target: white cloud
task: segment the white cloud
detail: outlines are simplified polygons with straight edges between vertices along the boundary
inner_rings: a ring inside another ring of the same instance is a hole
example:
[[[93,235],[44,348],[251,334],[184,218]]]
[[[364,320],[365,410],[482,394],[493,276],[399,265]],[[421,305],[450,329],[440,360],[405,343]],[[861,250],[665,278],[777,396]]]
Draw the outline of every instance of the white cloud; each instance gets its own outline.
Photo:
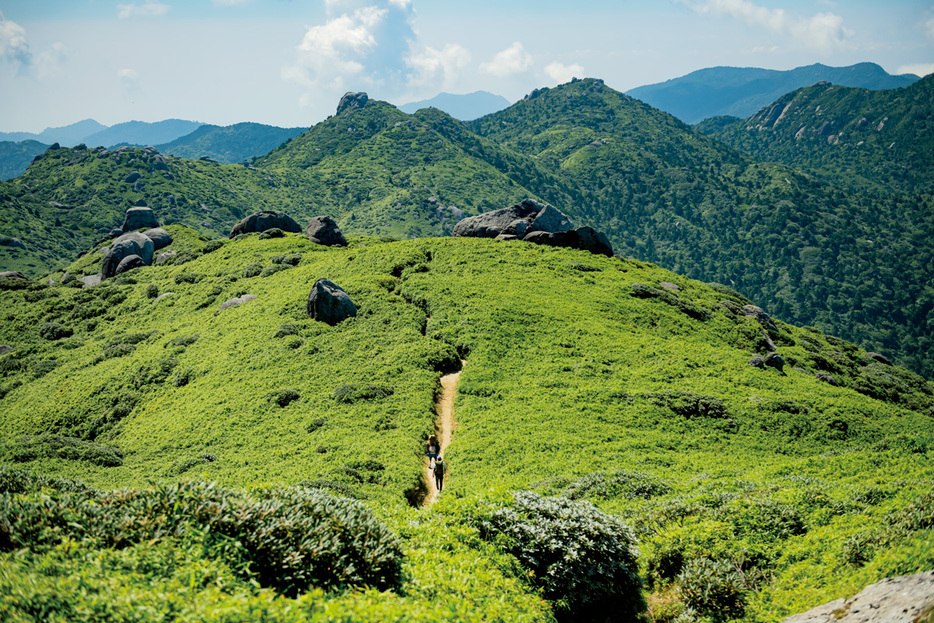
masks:
[[[692,2],[688,0],[678,0],[700,14],[726,15],[743,21],[751,25],[762,27],[777,34],[788,36],[810,47],[823,51],[830,51],[837,48],[845,47],[854,33],[843,25],[843,18],[833,13],[819,13],[809,18],[790,14],[782,9],[772,9],[755,4],[748,0],[705,0],[701,2]]]
[[[31,63],[32,57],[24,28],[15,22],[6,19],[1,11],[0,14],[0,56],[4,59],[27,68]]]
[[[895,73],[898,75],[903,74],[914,74],[923,77],[927,75],[934,74],[934,63],[928,63],[926,64],[923,63],[919,64],[913,64],[901,66],[897,68]]]
[[[118,79],[123,89],[128,93],[137,90],[139,83],[139,77],[136,70],[129,68],[123,68],[118,71],[117,74]]]
[[[568,82],[576,77],[580,78],[584,77],[584,68],[578,64],[567,65],[557,62],[553,62],[545,67],[546,73],[555,81],[560,84]]]
[[[61,67],[67,58],[67,48],[62,42],[56,42],[48,49],[37,55],[34,65],[36,74],[39,79],[47,79],[61,74]]]
[[[412,51],[406,58],[406,64],[414,70],[408,75],[408,86],[439,85],[441,89],[446,89],[455,83],[461,71],[469,65],[471,58],[469,51],[460,45],[449,43],[440,51],[427,46],[419,52]]]
[[[480,64],[480,70],[501,78],[512,75],[524,72],[531,68],[533,60],[531,55],[527,52],[520,42],[514,42],[510,47],[498,53],[491,62]]]
[[[127,19],[133,17],[160,17],[166,15],[170,9],[170,5],[160,3],[154,0],[145,0],[141,3],[123,4],[117,4],[118,16],[119,19]]]
[[[395,7],[406,11],[411,4],[413,0],[389,0],[389,4]]]

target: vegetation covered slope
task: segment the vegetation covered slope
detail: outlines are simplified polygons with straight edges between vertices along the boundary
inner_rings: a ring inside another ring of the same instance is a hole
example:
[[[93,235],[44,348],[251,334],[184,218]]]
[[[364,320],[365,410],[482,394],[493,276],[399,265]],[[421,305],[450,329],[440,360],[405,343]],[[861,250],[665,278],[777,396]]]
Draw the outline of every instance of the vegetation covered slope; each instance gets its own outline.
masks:
[[[745,120],[717,121],[700,125],[699,129],[761,161],[779,162],[818,174],[839,184],[871,189],[876,193],[894,190],[917,194],[934,193],[934,77],[929,76],[905,88],[883,91],[849,88],[823,83],[800,89],[786,95]]]
[[[906,87],[919,79],[913,74],[892,76],[875,63],[859,63],[848,67],[833,67],[817,64],[784,71],[755,68],[720,67],[699,70],[665,82],[636,88],[626,93],[691,124],[697,123],[709,118],[723,115],[744,118],[767,106],[789,92],[822,81],[846,86],[877,90]]]
[[[167,487],[180,479],[203,479],[236,488],[268,483],[276,492],[247,494],[255,500],[299,499],[277,487],[299,484],[359,498],[400,537],[405,574],[400,588],[344,592],[322,585],[280,598],[235,547],[190,529],[139,541],[127,532],[116,547],[107,545],[106,532],[82,533],[88,497],[112,505],[114,498],[81,493],[51,494],[62,484],[7,494],[8,508],[64,508],[78,523],[43,532],[40,512],[32,535],[67,534],[54,548],[36,547],[2,553],[4,608],[46,605],[79,576],[102,607],[119,620],[131,603],[165,603],[192,619],[233,620],[261,611],[274,620],[427,618],[547,620],[565,606],[535,578],[512,543],[538,548],[521,539],[523,521],[558,501],[504,493],[500,486],[589,501],[627,521],[639,539],[639,571],[654,620],[670,620],[685,612],[715,620],[769,621],[849,593],[879,577],[932,567],[931,452],[934,386],[909,371],[880,362],[848,342],[777,321],[771,330],[742,311],[748,301],[728,288],[694,281],[642,262],[515,242],[437,237],[397,242],[353,237],[349,248],[320,248],[298,235],[262,239],[255,235],[207,245],[196,233],[173,226],[178,263],[138,269],[91,289],[6,280],[0,342],[13,349],[0,357],[0,427],[5,465],[84,481],[99,489],[167,483],[138,498],[139,527],[159,525],[159,498],[190,495]],[[454,441],[447,451],[449,486],[434,511],[417,511],[423,444],[434,423],[433,400],[442,373],[461,366]],[[332,327],[307,318],[306,293],[320,276],[343,286],[358,306],[358,315]],[[784,370],[752,367],[747,361],[770,350],[770,339],[785,359]],[[95,271],[99,256],[90,253],[69,269],[72,275]],[[221,311],[223,301],[246,293],[258,297]],[[244,494],[220,493],[238,506]]]
[[[191,133],[155,147],[161,152],[182,158],[196,159],[207,157],[226,164],[240,163],[264,155],[283,143],[305,131],[308,128],[284,128],[254,123],[241,123],[228,126],[202,125]]]
[[[409,116],[383,102],[369,102],[359,110],[344,110],[247,167],[163,158],[169,171],[154,168],[155,155],[137,149],[103,155],[96,150],[53,150],[3,190],[1,234],[22,239],[28,249],[0,248],[3,267],[25,266],[33,276],[56,264],[56,256],[77,252],[122,222],[123,209],[145,200],[165,222],[182,222],[212,236],[223,236],[238,218],[260,209],[282,209],[300,221],[317,214],[331,214],[345,232],[405,238],[448,234],[459,217],[504,207],[529,196],[545,200],[584,224],[606,231],[619,255],[649,260],[694,278],[728,283],[791,323],[814,325],[884,354],[928,376],[934,368],[930,340],[932,215],[925,198],[852,191],[785,166],[760,163],[695,132],[677,120],[591,79],[537,91],[508,109],[465,125],[432,108]],[[141,180],[126,181],[138,169]]]
[[[20,142],[4,141],[0,142],[0,180],[8,180],[19,176],[26,170],[34,157],[46,151],[48,145],[34,140],[25,140]]]

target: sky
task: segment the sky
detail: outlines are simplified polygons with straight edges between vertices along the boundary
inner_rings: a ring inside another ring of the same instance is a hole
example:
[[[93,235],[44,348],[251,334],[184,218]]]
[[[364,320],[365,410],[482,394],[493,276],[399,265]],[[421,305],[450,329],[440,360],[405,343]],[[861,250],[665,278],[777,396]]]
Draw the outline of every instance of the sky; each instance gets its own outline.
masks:
[[[446,93],[489,91],[515,102],[534,89],[564,83],[575,77],[602,78],[609,87],[622,91],[675,78],[705,67],[728,66],[785,70],[818,62],[836,67],[874,61],[890,73],[934,74],[934,0],[799,0],[780,2],[769,0],[0,0],[0,131],[37,132],[91,118],[107,126],[131,120],[152,122],[172,118],[224,125],[247,121],[287,127],[309,127],[334,113],[340,97],[350,90],[398,105]]]

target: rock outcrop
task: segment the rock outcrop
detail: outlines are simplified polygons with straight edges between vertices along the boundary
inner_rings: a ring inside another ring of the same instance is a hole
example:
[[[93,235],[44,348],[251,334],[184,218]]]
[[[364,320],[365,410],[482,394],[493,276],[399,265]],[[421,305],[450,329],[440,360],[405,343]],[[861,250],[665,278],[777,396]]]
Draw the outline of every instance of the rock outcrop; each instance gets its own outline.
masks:
[[[13,248],[20,248],[25,250],[26,248],[25,244],[21,240],[17,238],[4,236],[0,236],[0,246],[7,246]]]
[[[310,221],[306,229],[306,235],[311,242],[327,246],[347,246],[347,241],[338,227],[335,221],[327,215],[313,217]]]
[[[307,302],[307,313],[313,319],[333,326],[350,317],[356,316],[358,310],[347,293],[338,285],[326,278],[321,278],[316,281],[309,294]]]
[[[239,306],[244,303],[248,302],[257,298],[257,296],[252,294],[245,294],[241,296],[229,299],[223,303],[220,307],[218,311],[222,311],[230,308]]]
[[[106,279],[115,276],[118,267],[123,259],[131,255],[137,255],[141,258],[145,265],[149,265],[152,261],[155,248],[153,241],[148,237],[138,232],[131,232],[122,235],[113,241],[105,254],[102,266],[102,277]]]
[[[171,235],[165,230],[159,227],[146,230],[142,233],[153,241],[155,250],[160,250],[170,245],[173,241]]]
[[[605,234],[590,227],[582,227],[574,230],[559,232],[551,232],[535,231],[524,236],[522,240],[550,246],[571,248],[589,251],[594,254],[600,254],[612,258],[614,254],[611,244]]]
[[[234,238],[236,235],[250,233],[257,233],[276,228],[286,232],[295,233],[300,233],[302,229],[298,223],[288,215],[282,212],[274,211],[260,211],[244,218],[235,225],[229,234],[229,238]]]
[[[11,278],[27,280],[28,279],[22,272],[18,271],[4,271],[0,273],[0,279],[7,278]]]
[[[336,110],[336,114],[349,113],[364,107],[368,101],[368,95],[364,92],[347,92],[341,99]]]
[[[570,219],[554,208],[531,199],[527,199],[510,207],[485,213],[460,220],[451,232],[454,237],[482,237],[495,238],[501,235],[523,237],[527,234],[535,231],[556,232],[566,231],[574,227]]]
[[[143,259],[138,255],[128,255],[122,259],[115,269],[115,276],[121,274],[130,270],[147,266]]]
[[[152,209],[144,206],[131,207],[126,211],[124,223],[121,228],[123,232],[129,232],[144,228],[158,228],[159,224]]]
[[[862,591],[850,599],[841,598],[808,611],[785,619],[783,623],[911,623],[930,620],[934,610],[934,571],[927,571],[918,574],[889,578],[868,586]]]

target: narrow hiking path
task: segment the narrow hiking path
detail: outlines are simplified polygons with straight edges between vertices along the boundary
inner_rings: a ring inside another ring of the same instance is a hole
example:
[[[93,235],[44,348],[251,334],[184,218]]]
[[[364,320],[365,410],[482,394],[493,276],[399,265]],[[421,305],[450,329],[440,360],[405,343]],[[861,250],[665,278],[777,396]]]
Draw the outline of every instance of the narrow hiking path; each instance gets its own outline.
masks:
[[[440,456],[444,456],[446,449],[451,442],[456,424],[453,407],[456,391],[456,387],[461,371],[459,371],[441,377],[441,392],[436,403],[437,418],[436,423],[436,431],[440,446]],[[426,457],[424,464],[424,475],[428,488],[428,493],[423,502],[423,506],[429,506],[436,501],[439,493],[435,484],[435,479],[429,468],[429,462]],[[448,482],[445,476],[445,487]],[[463,360],[461,364],[463,369]]]

